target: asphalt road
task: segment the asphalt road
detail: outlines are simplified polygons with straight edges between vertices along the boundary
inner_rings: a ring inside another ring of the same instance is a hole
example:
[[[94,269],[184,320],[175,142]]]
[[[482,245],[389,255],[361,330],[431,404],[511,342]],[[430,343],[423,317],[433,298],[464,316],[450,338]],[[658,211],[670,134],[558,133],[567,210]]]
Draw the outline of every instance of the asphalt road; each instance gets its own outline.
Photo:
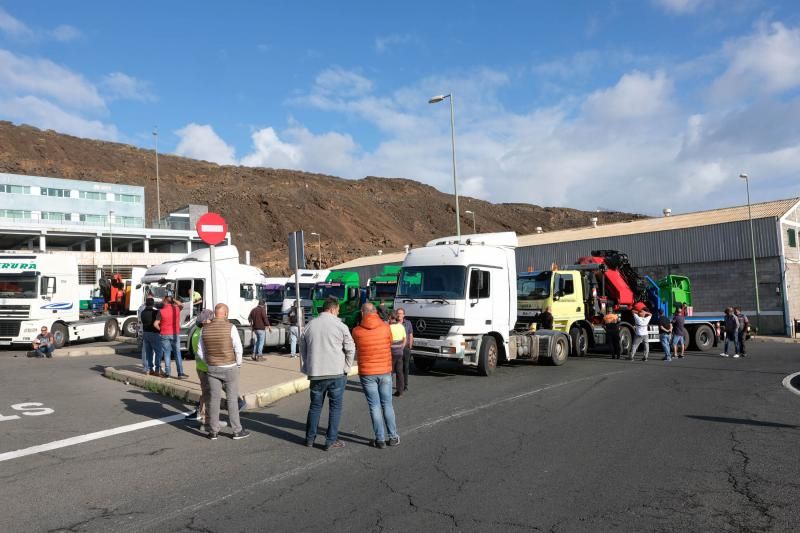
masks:
[[[402,445],[378,451],[366,445],[372,434],[366,404],[356,380],[349,383],[341,429],[346,449],[327,452],[302,446],[307,397],[304,393],[245,415],[245,426],[254,432],[250,439],[209,441],[181,421],[0,462],[0,531],[413,531],[791,531],[800,528],[800,397],[783,388],[781,380],[800,366],[800,345],[750,344],[750,358],[737,360],[697,354],[670,363],[614,361],[601,357],[570,360],[562,367],[519,365],[499,368],[495,376],[484,379],[454,366],[423,376],[411,376],[410,393],[395,402]],[[18,358],[0,351],[0,416],[0,434],[0,453],[175,414],[186,407],[100,376],[97,368],[131,359],[123,356],[45,360]],[[53,412],[32,417],[10,407],[25,402],[38,402]]]

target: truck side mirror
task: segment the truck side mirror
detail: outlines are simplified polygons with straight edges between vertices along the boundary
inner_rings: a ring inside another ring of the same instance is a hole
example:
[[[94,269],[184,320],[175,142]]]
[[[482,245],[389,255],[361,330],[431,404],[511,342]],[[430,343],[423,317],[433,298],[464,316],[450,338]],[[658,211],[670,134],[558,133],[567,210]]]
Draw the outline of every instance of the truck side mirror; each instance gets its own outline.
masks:
[[[469,297],[471,300],[475,300],[479,299],[480,288],[481,284],[481,278],[480,271],[476,270],[472,270],[470,273],[469,288]]]

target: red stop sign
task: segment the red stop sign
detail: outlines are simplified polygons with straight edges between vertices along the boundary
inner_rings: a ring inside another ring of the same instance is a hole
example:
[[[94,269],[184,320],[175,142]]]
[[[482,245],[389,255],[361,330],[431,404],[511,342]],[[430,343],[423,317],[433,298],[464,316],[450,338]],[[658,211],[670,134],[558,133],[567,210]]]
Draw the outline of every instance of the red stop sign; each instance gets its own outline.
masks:
[[[202,241],[209,245],[216,245],[225,240],[227,232],[227,225],[223,217],[216,213],[209,212],[200,217],[196,224],[196,229],[199,236]]]

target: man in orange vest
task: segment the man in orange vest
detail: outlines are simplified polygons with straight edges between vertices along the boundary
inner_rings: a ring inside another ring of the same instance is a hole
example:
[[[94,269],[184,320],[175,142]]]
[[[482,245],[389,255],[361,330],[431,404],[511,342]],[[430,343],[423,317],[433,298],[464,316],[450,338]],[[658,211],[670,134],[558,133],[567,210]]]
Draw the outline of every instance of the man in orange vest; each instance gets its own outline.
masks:
[[[379,317],[373,304],[365,303],[361,309],[361,323],[351,332],[356,346],[356,354],[360,380],[369,408],[376,440],[370,444],[382,450],[386,446],[397,446],[400,442],[392,402],[392,356],[391,352],[392,334],[389,326]],[[387,432],[389,439],[385,439]]]

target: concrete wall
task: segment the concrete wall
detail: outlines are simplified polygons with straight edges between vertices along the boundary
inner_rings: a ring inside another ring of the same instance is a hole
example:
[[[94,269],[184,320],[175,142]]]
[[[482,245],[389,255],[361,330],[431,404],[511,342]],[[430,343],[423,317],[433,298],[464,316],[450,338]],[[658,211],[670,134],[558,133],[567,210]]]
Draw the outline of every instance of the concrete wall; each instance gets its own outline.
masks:
[[[786,295],[788,303],[787,314],[791,322],[789,326],[793,326],[795,320],[800,320],[800,207],[799,207],[787,213],[780,229],[783,243],[784,265],[784,272],[786,288]],[[795,247],[790,246],[789,231],[790,229],[795,231]],[[797,330],[792,330],[791,333],[797,332]]]

